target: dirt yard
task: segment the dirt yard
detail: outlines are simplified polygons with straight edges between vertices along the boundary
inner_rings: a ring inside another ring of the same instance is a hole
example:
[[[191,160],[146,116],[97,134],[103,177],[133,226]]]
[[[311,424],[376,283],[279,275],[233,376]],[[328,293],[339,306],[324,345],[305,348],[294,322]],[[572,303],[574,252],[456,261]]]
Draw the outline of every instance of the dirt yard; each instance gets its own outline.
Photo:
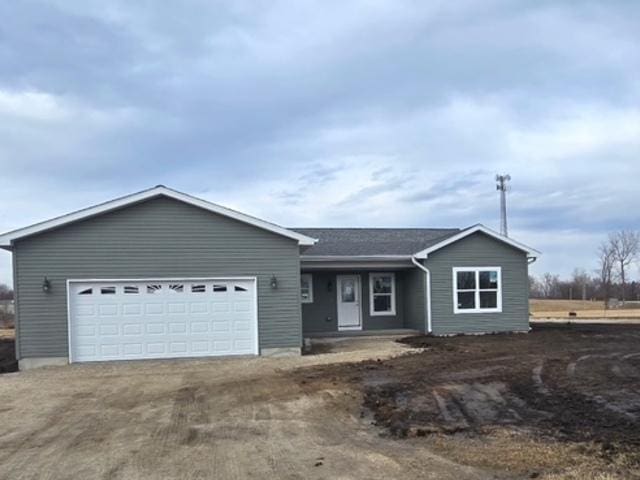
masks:
[[[640,326],[536,326],[531,334],[439,338],[415,337],[400,344],[388,338],[361,338],[315,344],[314,354],[296,358],[139,362],[67,366],[0,375],[0,478],[17,479],[100,478],[109,479],[174,478],[393,479],[485,479],[492,478],[595,479],[640,478]]]
[[[527,476],[543,478],[640,478],[640,326],[610,325],[539,325],[529,334],[474,336],[447,338],[413,337],[403,340],[412,346],[424,348],[424,352],[383,361],[371,361],[358,364],[321,367],[301,372],[306,383],[329,377],[351,385],[363,395],[362,415],[386,431],[389,436],[428,446],[431,450],[456,462]]]
[[[361,396],[358,391],[329,379],[315,381],[313,385],[297,381],[295,369],[325,363],[361,361],[368,358],[385,358],[411,351],[409,347],[387,339],[363,339],[355,341],[331,342],[332,353],[284,359],[251,359],[114,363],[98,365],[76,365],[0,375],[0,479],[73,479],[77,478],[126,479],[386,479],[469,479],[506,478],[487,469],[462,465],[432,453],[426,445],[413,445],[380,435],[380,429],[360,419]]]
[[[570,318],[569,312],[576,313],[575,319],[640,319],[640,309],[633,309],[629,308],[619,309],[604,309],[604,304],[600,301],[567,300],[541,299],[530,299],[530,315],[535,319],[564,318]]]

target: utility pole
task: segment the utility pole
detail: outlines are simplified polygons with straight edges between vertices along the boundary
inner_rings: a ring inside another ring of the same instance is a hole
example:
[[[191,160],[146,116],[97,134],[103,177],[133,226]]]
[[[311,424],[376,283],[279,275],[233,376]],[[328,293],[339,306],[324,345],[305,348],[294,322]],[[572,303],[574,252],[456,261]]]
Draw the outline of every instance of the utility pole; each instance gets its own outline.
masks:
[[[507,220],[506,201],[506,193],[509,188],[507,182],[511,180],[509,173],[505,175],[496,175],[496,181],[497,183],[496,188],[500,193],[500,233],[505,236],[508,236]]]

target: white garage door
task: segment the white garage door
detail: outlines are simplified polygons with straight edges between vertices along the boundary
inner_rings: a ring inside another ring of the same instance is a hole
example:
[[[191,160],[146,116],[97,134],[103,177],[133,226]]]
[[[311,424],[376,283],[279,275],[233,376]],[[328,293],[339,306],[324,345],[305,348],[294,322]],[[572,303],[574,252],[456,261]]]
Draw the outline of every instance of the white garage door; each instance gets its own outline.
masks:
[[[202,280],[102,281],[69,281],[69,326],[70,358],[71,362],[208,356],[258,354],[257,330],[256,279],[212,279]]]

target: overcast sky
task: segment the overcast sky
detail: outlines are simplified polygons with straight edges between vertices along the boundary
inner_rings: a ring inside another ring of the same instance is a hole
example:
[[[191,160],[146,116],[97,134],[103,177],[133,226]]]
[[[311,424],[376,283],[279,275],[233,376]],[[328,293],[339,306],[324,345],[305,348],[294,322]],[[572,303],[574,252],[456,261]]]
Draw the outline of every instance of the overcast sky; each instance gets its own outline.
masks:
[[[498,229],[498,197],[493,176],[498,172],[510,173],[509,218],[511,236],[545,253],[532,269],[568,275],[575,267],[594,269],[597,244],[613,229],[640,227],[640,2],[634,1],[354,1],[172,1],[154,2],[53,0],[0,2],[0,201],[0,232],[13,229],[160,183],[287,226],[465,226],[479,222]],[[0,282],[11,282],[9,253],[0,251]]]

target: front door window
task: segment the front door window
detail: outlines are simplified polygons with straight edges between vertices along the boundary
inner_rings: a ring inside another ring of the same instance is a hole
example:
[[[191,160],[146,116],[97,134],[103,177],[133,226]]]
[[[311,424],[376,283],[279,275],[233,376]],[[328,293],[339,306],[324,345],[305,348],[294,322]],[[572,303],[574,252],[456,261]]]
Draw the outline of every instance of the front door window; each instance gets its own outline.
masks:
[[[351,303],[355,302],[355,282],[350,279],[346,279],[342,281],[342,303]]]

